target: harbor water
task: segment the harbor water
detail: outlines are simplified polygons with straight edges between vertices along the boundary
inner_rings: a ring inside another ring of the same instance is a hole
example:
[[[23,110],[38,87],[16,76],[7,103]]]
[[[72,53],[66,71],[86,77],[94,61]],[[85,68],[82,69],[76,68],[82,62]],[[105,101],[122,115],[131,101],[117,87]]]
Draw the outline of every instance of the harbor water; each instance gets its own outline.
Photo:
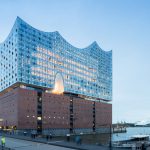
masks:
[[[129,127],[128,129],[127,127],[127,132],[125,133],[116,133],[112,135],[112,141],[115,141],[126,140],[133,136],[134,135],[150,135],[150,127]]]

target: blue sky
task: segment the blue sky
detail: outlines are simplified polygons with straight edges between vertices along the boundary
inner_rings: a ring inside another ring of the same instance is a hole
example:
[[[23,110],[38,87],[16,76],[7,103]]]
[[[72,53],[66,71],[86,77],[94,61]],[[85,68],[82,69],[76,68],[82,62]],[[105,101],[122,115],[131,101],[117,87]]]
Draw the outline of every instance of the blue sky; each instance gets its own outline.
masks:
[[[94,41],[96,41],[103,50],[113,50],[113,122],[122,121],[134,122],[134,121],[150,119],[150,66],[150,58],[149,60],[150,52],[150,0],[76,0],[6,0],[0,0],[0,42],[2,42],[7,36],[17,16],[21,17],[23,19],[36,28],[46,31],[59,31],[64,38],[73,45],[80,48],[86,47]]]

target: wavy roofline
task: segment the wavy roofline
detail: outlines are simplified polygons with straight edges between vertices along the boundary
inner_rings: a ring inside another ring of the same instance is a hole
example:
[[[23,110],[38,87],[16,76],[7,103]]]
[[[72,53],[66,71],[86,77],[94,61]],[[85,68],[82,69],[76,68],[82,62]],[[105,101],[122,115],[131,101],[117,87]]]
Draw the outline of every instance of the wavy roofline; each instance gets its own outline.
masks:
[[[9,33],[3,41],[2,39],[2,43],[0,40],[0,46],[6,42],[12,32],[13,29],[16,23],[16,21],[15,19],[15,23],[14,23],[12,28],[11,29]]]
[[[5,44],[5,42],[9,37],[13,30],[15,25],[20,21],[27,25],[28,26],[34,29],[34,30],[38,30],[36,31],[48,34],[57,34],[67,43],[74,48],[78,49],[79,50],[84,50],[90,48],[97,47],[98,49],[107,53],[112,53],[112,50],[104,51],[106,50],[101,49],[101,48],[96,41],[93,42],[89,45],[83,48],[79,48],[71,44],[57,31],[51,32],[47,32],[36,28],[31,25],[18,16],[17,17],[13,25],[13,26],[10,31],[8,35],[5,39],[4,41],[0,42],[0,44],[1,46],[4,42]]]

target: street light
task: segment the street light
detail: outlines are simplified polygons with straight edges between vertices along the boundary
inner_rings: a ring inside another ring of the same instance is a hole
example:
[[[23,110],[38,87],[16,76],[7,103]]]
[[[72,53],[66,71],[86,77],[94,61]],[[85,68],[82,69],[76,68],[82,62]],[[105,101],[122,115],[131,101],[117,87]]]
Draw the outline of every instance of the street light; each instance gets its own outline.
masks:
[[[109,127],[110,125],[110,146],[109,144],[110,150],[112,150],[112,125],[110,123]]]
[[[110,137],[109,144],[109,149],[112,150],[112,125],[110,124],[105,124],[101,125],[97,125],[100,127],[108,127],[109,125],[109,139]]]

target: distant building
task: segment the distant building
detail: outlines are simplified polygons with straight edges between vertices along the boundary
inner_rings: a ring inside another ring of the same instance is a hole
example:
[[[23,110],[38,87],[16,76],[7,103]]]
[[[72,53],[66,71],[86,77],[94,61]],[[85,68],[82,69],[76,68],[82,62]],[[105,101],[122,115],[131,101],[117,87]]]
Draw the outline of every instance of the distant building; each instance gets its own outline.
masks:
[[[111,125],[112,121],[112,107],[111,103],[112,97],[112,51],[103,51],[96,42],[93,43],[89,46],[83,49],[76,48],[68,43],[58,32],[45,32],[35,29],[18,17],[9,35],[5,41],[0,44],[0,119],[3,119],[0,123],[2,128],[14,128],[21,131],[28,130],[36,130],[44,133],[53,132],[56,134],[65,134],[69,132],[84,132],[89,133],[95,131],[99,132],[101,127],[107,127]]]

